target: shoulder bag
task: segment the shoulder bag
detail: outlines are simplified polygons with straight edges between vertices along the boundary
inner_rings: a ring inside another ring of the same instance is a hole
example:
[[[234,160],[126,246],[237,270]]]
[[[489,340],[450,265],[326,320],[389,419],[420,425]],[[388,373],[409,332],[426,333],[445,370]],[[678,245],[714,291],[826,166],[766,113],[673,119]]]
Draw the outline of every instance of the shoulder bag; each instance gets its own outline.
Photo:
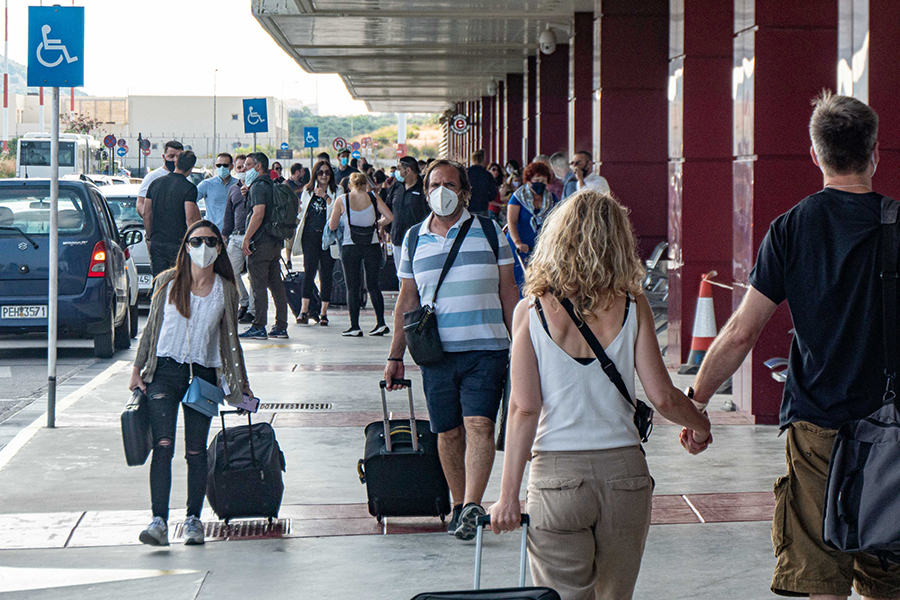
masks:
[[[444,357],[434,307],[438,292],[456,257],[474,219],[472,216],[461,227],[445,261],[430,304],[423,305],[412,311],[405,312],[403,316],[407,347],[415,363],[419,365],[430,365],[441,361]],[[409,231],[410,268],[412,268],[415,249],[411,247],[413,236],[418,236],[419,225]]]
[[[886,387],[882,398],[883,406],[868,417],[842,425],[837,431],[830,461],[826,489],[823,530],[825,543],[843,552],[875,555],[886,569],[888,563],[900,563],[900,496],[896,493],[900,486],[900,413],[895,387],[898,372],[897,309],[898,276],[897,268],[900,239],[897,222],[899,202],[884,196],[882,203],[880,246],[882,259],[883,329]]]
[[[578,318],[571,302],[565,297],[561,303],[596,356],[606,374],[628,404],[635,409],[633,420],[642,442],[647,442],[653,428],[653,409],[641,400],[632,399],[621,375],[612,361],[607,355],[597,339],[586,323]]]
[[[193,373],[193,366],[190,357],[191,344],[190,341],[190,321],[188,318],[187,332],[189,356],[189,367],[190,373],[189,386],[182,400],[182,403],[195,410],[209,417],[214,417],[218,415],[218,406],[225,404],[225,395],[223,390],[218,386],[214,385],[199,377],[195,377]]]
[[[349,198],[349,194],[345,196],[345,206],[348,226],[350,230],[350,238],[354,245],[369,245],[373,243],[372,241],[377,225],[365,226],[358,226],[352,225],[350,220],[351,210]],[[378,219],[378,212],[377,203],[372,193],[368,193],[374,209],[376,224]]]

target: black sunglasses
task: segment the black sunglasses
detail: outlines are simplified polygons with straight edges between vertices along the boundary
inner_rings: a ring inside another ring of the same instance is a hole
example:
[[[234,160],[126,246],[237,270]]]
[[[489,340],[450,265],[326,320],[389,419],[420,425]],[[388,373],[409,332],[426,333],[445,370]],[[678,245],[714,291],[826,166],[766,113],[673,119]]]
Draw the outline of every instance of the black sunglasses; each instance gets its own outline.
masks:
[[[324,175],[331,177],[331,172],[329,171],[323,170],[319,170],[316,175],[318,177]]]
[[[204,243],[211,248],[215,248],[219,245],[219,241],[218,237],[214,236],[197,236],[189,238],[188,243],[192,248],[198,248]]]
[[[225,167],[231,169],[232,165],[230,164],[217,164],[215,165],[218,169],[218,167]]]

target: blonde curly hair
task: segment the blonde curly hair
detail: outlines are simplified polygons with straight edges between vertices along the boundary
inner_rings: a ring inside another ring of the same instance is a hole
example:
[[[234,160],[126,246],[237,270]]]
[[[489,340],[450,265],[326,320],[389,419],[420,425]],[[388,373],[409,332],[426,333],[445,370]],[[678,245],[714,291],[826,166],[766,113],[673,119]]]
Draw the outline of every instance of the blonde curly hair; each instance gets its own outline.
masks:
[[[629,294],[636,296],[642,293],[643,267],[637,255],[633,228],[628,216],[629,210],[620,204],[611,194],[588,190],[583,190],[571,196],[553,210],[544,223],[535,249],[526,270],[524,296],[541,296],[548,293],[558,300],[571,297],[577,316],[584,320],[591,320],[596,309],[607,310],[615,298]]]

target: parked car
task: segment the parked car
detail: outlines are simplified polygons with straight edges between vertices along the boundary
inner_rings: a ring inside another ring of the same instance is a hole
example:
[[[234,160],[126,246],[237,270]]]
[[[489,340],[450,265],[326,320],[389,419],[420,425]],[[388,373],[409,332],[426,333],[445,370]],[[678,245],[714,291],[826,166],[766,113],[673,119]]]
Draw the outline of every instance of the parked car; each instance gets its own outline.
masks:
[[[143,218],[137,212],[136,204],[140,185],[130,184],[126,185],[108,186],[101,190],[108,203],[111,212],[120,232],[138,231],[145,237]],[[143,240],[130,248],[130,254],[136,268],[138,297],[139,301],[149,301],[153,280],[149,255],[146,241]]]
[[[107,203],[97,187],[90,182],[61,180],[59,186],[58,221],[59,226],[58,327],[61,336],[87,336],[93,338],[95,355],[101,358],[112,357],[116,349],[125,349],[131,345],[132,318],[125,250],[142,240],[142,234],[137,232],[120,235]],[[0,334],[47,332],[49,270],[50,182],[46,179],[0,179]]]

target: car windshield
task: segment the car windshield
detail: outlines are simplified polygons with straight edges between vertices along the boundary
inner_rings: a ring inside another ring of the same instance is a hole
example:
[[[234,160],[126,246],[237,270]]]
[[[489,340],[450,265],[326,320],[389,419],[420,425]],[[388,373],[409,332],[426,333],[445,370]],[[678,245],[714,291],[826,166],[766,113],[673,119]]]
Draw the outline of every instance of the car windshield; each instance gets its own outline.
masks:
[[[111,197],[107,196],[107,202],[116,224],[121,229],[130,226],[138,226],[143,227],[143,221],[136,208],[136,197]]]
[[[50,203],[49,188],[0,188],[0,237],[20,235],[15,231],[7,228],[16,228],[29,235],[49,235],[50,227]],[[59,189],[58,220],[59,233],[67,235],[82,233],[89,229],[90,219],[87,217],[83,199],[73,190]]]

